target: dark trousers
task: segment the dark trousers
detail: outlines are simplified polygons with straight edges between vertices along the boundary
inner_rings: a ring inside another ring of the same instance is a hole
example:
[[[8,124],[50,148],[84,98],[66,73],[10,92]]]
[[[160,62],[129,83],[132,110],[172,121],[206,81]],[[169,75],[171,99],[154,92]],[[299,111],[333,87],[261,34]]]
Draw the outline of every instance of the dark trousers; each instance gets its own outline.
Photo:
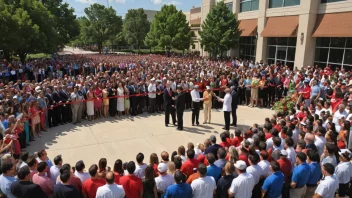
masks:
[[[245,102],[247,106],[248,104],[249,106],[250,102],[251,91],[246,89],[245,92]]]
[[[62,110],[61,114],[62,116],[61,120],[64,124],[65,123],[69,121],[69,105],[62,105]]]
[[[261,197],[261,186],[259,183],[255,185],[252,191],[252,198],[256,198]]]
[[[266,90],[264,91],[263,91],[262,95],[263,93],[263,106],[265,107],[269,106],[268,101],[268,94]]]
[[[56,119],[56,123],[58,124],[61,124],[62,122],[61,116],[62,112],[62,105],[60,105],[56,107],[55,115]]]
[[[56,121],[54,117],[55,113],[54,115],[54,110],[52,109],[48,109],[47,113],[48,111],[48,120],[49,128],[55,126],[53,125],[57,125]]]
[[[229,130],[230,128],[230,116],[231,112],[229,111],[224,111],[224,115],[225,125],[225,130]]]
[[[137,98],[139,98],[138,105],[138,111],[136,111],[140,114],[143,113],[143,110],[146,105],[145,106],[146,101],[145,103],[145,97],[143,96],[139,97]]]
[[[269,91],[269,105],[273,104],[275,101],[275,88],[270,88]]]
[[[237,108],[236,107],[232,107],[232,124],[236,126],[237,126]]]
[[[192,108],[191,107],[192,101],[191,96],[189,92],[185,93],[186,102],[185,105],[186,109]]]
[[[241,105],[245,100],[245,89],[244,88],[240,88],[238,94],[238,104]]]
[[[170,105],[167,105],[165,108],[165,125],[168,125],[169,123],[169,119],[171,113],[171,115],[173,124],[177,123],[176,122],[175,108]]]
[[[199,118],[200,106],[200,102],[193,102],[192,100],[192,126],[196,121],[197,126],[199,123]]]
[[[347,195],[348,193],[349,187],[349,183],[345,183],[347,184],[339,184],[339,188],[338,191],[339,197],[343,197]]]
[[[182,110],[177,110],[177,115],[178,127],[177,128],[181,130],[183,130],[183,115],[184,111]]]
[[[290,179],[289,179],[286,181],[285,182],[282,189],[282,198],[289,198],[290,184]]]
[[[18,141],[19,141],[21,149],[22,148],[26,148],[26,136],[25,131],[21,131],[23,132],[19,133],[19,137]]]
[[[154,113],[156,108],[156,98],[149,98],[149,107],[148,112],[150,113]]]
[[[130,111],[131,115],[137,115],[137,103],[138,105],[137,97],[133,96],[132,96],[128,99],[130,99],[131,106]]]

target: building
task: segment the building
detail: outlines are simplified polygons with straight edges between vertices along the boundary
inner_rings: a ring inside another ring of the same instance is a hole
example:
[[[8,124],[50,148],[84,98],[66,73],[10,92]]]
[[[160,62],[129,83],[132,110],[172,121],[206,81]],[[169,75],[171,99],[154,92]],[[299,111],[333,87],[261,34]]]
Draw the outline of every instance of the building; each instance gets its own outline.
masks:
[[[194,8],[190,9],[190,12],[184,12],[189,23],[191,27],[193,43],[190,50],[193,52],[195,51],[199,51],[203,50],[201,48],[199,37],[200,39],[199,32],[202,20],[201,22],[201,19],[202,15],[201,11],[201,7],[192,7]]]
[[[154,10],[144,10],[144,12],[147,16],[147,20],[150,22],[153,21],[154,17],[158,11]]]
[[[252,60],[258,62],[262,60],[265,62],[272,63],[280,62],[287,65],[301,67],[307,65],[316,65],[323,66],[330,65],[333,67],[347,67],[352,66],[352,0],[225,0],[225,4],[235,13],[240,23],[239,27],[242,31],[239,47],[237,46],[227,54],[233,57],[238,57]],[[200,9],[200,21],[203,22],[210,11],[216,4],[218,0],[203,0]],[[192,16],[191,12],[190,22],[192,25]],[[202,52],[205,57],[207,52]]]

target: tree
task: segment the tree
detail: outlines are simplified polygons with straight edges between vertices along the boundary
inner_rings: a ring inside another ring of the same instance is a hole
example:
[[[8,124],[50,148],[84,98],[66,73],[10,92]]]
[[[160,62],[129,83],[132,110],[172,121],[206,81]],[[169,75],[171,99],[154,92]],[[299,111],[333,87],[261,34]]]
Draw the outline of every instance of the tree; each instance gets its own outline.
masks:
[[[43,3],[51,13],[55,16],[54,21],[55,19],[55,28],[58,35],[58,46],[62,48],[67,44],[74,40],[78,36],[80,32],[80,28],[76,15],[74,15],[74,10],[71,6],[70,8],[68,3],[62,3],[62,0],[42,0]]]
[[[161,11],[156,14],[152,23],[151,28],[147,36],[145,41],[148,46],[153,47],[158,46],[165,49],[169,51],[174,48],[181,50],[188,49],[191,44],[191,32],[187,21],[185,16],[182,11],[178,11],[174,5],[164,5],[161,9]]]
[[[13,53],[19,55],[21,61],[24,62],[28,53],[39,53],[37,52],[51,53],[57,50],[57,35],[53,26],[54,22],[54,17],[42,3],[36,0],[11,0],[11,4],[7,4],[5,0],[0,0],[0,21],[7,35],[5,37],[1,36],[1,43],[0,47],[4,49],[4,51],[7,56]]]
[[[132,45],[139,49],[142,46],[146,36],[149,31],[150,27],[150,24],[148,20],[147,21],[147,16],[142,8],[139,9],[130,9],[126,15],[125,18],[123,25],[123,33],[125,37],[125,39],[129,45]]]
[[[202,46],[207,51],[214,57],[220,54],[222,56],[223,53],[237,45],[240,37],[241,32],[242,31],[238,30],[239,22],[236,18],[235,14],[232,13],[227,7],[223,1],[220,1],[210,12],[204,22],[201,26],[201,30],[199,33],[201,37],[200,41]]]
[[[94,4],[89,7],[84,9],[86,16],[81,18],[81,35],[83,40],[87,42],[92,42],[97,44],[99,52],[102,53],[103,43],[111,39],[115,39],[116,35],[122,30],[122,18],[116,15],[116,11],[112,7],[106,8],[105,6],[98,4]]]

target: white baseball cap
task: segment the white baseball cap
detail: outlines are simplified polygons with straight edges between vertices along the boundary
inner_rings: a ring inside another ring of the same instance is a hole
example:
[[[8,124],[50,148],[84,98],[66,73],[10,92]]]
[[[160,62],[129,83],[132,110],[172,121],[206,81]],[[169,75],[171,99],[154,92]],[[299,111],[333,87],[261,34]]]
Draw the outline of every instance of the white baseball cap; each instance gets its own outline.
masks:
[[[288,154],[286,150],[281,150],[280,153],[280,155],[285,156],[289,155]]]
[[[240,160],[238,160],[234,165],[237,169],[241,170],[245,170],[247,167],[246,163],[244,161]]]
[[[166,163],[159,163],[158,167],[158,171],[161,173],[163,173],[167,171],[168,169],[168,167]]]

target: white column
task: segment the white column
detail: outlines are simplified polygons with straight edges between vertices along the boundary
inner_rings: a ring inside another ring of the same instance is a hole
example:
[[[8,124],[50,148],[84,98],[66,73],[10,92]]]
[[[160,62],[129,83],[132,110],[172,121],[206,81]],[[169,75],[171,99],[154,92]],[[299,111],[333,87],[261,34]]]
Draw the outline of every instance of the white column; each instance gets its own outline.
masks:
[[[258,33],[258,34],[256,50],[256,62],[263,60],[263,62],[267,62],[266,60],[267,42],[267,38],[261,36],[261,32],[263,31],[266,24],[267,17],[266,16],[266,11],[268,7],[268,0],[260,0],[259,3],[258,23],[257,29]]]

